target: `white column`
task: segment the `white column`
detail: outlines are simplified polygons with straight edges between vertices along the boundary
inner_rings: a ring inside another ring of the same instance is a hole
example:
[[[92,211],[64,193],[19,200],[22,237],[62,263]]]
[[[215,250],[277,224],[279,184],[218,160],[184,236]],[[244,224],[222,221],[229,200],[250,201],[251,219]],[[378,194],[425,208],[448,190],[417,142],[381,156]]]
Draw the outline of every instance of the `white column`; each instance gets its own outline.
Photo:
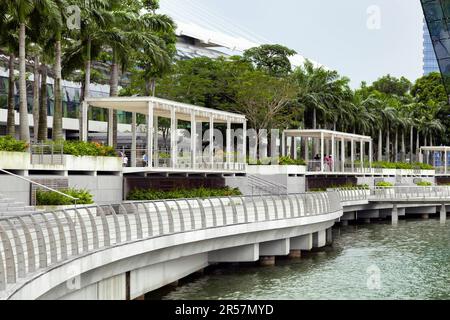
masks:
[[[176,141],[177,137],[177,126],[176,111],[174,107],[172,107],[171,110],[171,144],[170,142],[171,148],[171,152],[172,168],[175,169],[177,165],[177,145]]]
[[[232,155],[231,154],[232,150],[231,131],[231,120],[228,119],[227,121],[226,140],[226,154],[227,152],[226,158],[227,168],[230,168],[231,166]]]
[[[325,158],[324,150],[325,152],[324,147],[324,134],[325,133],[321,132],[321,136],[320,140],[321,144],[321,172],[323,173],[325,168],[324,167],[324,156]]]
[[[147,151],[148,167],[151,168],[153,167],[153,136],[154,130],[153,126],[154,116],[153,102],[148,101],[148,105],[147,130]]]
[[[365,148],[365,144],[363,140],[361,140],[360,143],[360,155],[361,167],[363,173],[364,171],[364,160]]]
[[[304,148],[305,157],[305,161],[308,163],[310,159],[309,154],[309,138],[307,137],[302,137],[302,140],[304,140],[305,150]]]
[[[445,168],[445,172],[444,172],[446,176],[448,173],[448,154],[447,149],[445,149],[444,156],[444,162]]]
[[[336,135],[332,134],[332,142],[331,140],[332,146],[331,145],[332,152],[331,150],[332,156],[332,172],[335,172],[335,164],[337,160],[336,153],[336,145],[335,136]]]
[[[286,156],[286,135],[284,131],[283,130],[282,137],[282,152],[281,156],[284,157]]]
[[[86,142],[88,141],[88,111],[89,105],[87,102],[83,101],[83,102],[81,105],[82,111],[82,115],[80,133],[80,140]]]
[[[355,161],[354,152],[355,144],[354,146],[354,141],[352,138],[351,143],[351,168],[353,173],[355,170]]]
[[[372,169],[373,153],[373,141],[370,141],[369,144],[369,168]]]
[[[108,146],[113,146],[113,127],[114,129],[113,122],[113,116],[114,110],[112,109],[108,109],[108,121],[107,138]]]
[[[197,128],[195,111],[191,109],[191,164],[193,169],[197,168],[196,167],[197,151]]]
[[[346,155],[345,151],[346,151],[345,143],[345,139],[343,138],[341,138],[341,171],[344,172],[345,172],[345,163]]]
[[[210,142],[209,151],[209,166],[210,166],[212,170],[214,166],[214,120],[213,115],[210,115],[210,119],[209,124],[210,122],[209,129],[209,144]]]
[[[246,163],[247,161],[247,124],[246,120],[243,124],[243,163]]]
[[[131,167],[136,167],[137,165],[137,160],[136,162],[137,157],[137,153],[136,151],[137,147],[136,134],[137,120],[137,116],[135,112],[133,112],[132,115],[132,133],[131,152]]]
[[[294,151],[294,160],[297,160],[298,159],[297,144],[298,140],[297,137],[293,137],[294,141],[293,143]]]
[[[159,127],[158,116],[153,115],[154,118],[153,123],[153,127],[154,137],[153,141],[154,141],[153,145],[154,155],[153,162],[154,162],[153,166],[155,167],[159,167]]]

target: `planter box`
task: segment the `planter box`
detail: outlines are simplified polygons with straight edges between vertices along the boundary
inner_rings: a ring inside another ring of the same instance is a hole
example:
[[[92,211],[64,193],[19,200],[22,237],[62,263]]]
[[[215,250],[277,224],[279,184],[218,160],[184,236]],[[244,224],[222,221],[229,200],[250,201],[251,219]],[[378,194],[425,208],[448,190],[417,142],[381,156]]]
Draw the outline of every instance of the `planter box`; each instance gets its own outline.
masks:
[[[31,164],[31,157],[29,153],[11,152],[0,152],[0,168],[8,170],[21,170],[66,171],[95,171],[116,172],[120,172],[123,170],[121,158],[115,157],[94,157],[88,156],[78,157],[70,155],[63,155],[63,164],[59,164],[55,165],[51,164]]]
[[[285,165],[287,166],[275,165],[247,165],[247,173],[255,175],[255,174],[260,175],[302,175],[306,174],[306,166],[297,166],[293,165],[291,166]]]

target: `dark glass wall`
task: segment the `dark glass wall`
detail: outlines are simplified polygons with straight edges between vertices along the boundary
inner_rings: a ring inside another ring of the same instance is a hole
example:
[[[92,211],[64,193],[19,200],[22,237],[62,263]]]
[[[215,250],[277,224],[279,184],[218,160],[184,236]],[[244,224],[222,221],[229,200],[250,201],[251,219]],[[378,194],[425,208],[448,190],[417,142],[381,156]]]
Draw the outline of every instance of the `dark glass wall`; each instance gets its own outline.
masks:
[[[424,13],[427,23],[434,49],[447,92],[450,96],[450,0],[421,0]]]

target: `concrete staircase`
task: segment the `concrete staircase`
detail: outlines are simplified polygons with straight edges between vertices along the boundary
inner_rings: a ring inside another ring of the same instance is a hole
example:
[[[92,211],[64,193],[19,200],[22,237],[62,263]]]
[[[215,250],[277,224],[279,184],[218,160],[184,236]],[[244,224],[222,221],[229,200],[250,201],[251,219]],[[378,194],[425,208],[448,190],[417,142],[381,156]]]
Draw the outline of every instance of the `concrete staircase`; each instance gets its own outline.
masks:
[[[252,195],[283,195],[287,194],[287,187],[283,185],[272,182],[255,175],[247,175],[249,185],[252,189]]]
[[[21,202],[17,202],[16,200],[12,198],[8,198],[2,195],[0,195],[0,217],[9,217],[13,216],[33,214],[39,212],[36,208],[32,206],[28,206]]]

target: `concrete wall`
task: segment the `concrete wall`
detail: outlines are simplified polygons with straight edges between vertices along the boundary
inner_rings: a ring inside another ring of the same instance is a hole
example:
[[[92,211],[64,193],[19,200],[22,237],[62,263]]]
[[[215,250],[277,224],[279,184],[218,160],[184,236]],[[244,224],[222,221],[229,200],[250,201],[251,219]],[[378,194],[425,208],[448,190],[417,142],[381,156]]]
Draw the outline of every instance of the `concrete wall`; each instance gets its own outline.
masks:
[[[69,176],[69,186],[74,188],[78,188],[90,190],[94,198],[95,204],[107,204],[118,203],[122,202],[123,198],[123,178],[120,176]]]
[[[22,202],[26,204],[30,204],[30,183],[19,179],[15,177],[4,175],[0,175],[0,194],[8,198],[14,199],[18,202]]]

